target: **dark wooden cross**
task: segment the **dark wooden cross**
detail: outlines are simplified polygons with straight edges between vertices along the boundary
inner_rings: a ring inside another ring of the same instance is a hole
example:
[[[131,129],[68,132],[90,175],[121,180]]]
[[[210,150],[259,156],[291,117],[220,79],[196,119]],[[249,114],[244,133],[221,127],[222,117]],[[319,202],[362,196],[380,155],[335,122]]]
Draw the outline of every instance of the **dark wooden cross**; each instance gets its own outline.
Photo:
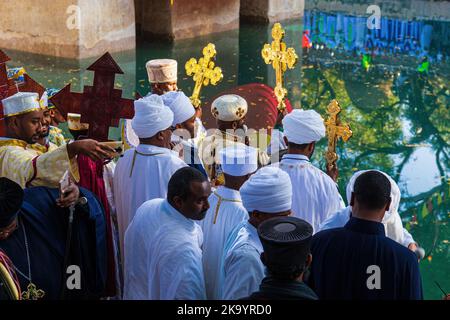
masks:
[[[68,113],[76,113],[81,114],[81,123],[89,123],[89,138],[95,139],[99,141],[107,141],[110,126],[117,127],[121,118],[126,119],[131,119],[134,115],[134,100],[122,98],[122,89],[114,89],[115,74],[123,74],[122,70],[114,60],[111,55],[107,52],[90,66],[86,69],[94,72],[94,81],[93,86],[85,86],[83,93],[70,92],[70,83],[50,99],[65,118]]]
[[[6,55],[7,54],[0,49],[0,119],[3,119],[3,108],[1,104],[1,100],[13,95],[18,92],[37,92],[41,97],[45,89],[45,88],[31,78],[28,74],[24,74],[24,82],[17,82],[13,79],[8,79],[7,71],[6,62],[12,60]],[[0,120],[0,136],[4,136],[5,132],[4,121]]]

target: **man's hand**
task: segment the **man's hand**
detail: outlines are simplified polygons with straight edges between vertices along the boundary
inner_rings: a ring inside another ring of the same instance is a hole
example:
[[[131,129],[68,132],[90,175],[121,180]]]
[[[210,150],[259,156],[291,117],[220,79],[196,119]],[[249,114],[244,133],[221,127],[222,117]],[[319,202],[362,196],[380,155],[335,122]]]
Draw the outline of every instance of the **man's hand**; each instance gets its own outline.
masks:
[[[66,208],[76,204],[79,198],[79,194],[80,194],[78,186],[71,181],[69,185],[65,190],[61,190],[60,198],[56,201],[56,202],[59,207]]]
[[[282,112],[278,111],[277,116],[277,117],[275,125],[277,126],[281,126],[282,125],[282,121],[284,117],[288,114],[287,108],[283,108],[285,109]]]
[[[94,161],[112,158],[116,151],[112,148],[106,145],[100,143],[95,140],[91,139],[84,140],[79,140],[71,143],[67,145],[68,154],[70,159],[77,155],[83,154],[89,157]]]
[[[337,164],[334,164],[330,166],[327,163],[327,168],[326,172],[333,180],[333,181],[337,182],[339,174],[339,170],[338,169]]]
[[[419,248],[417,247],[416,243],[411,243],[408,245],[408,249],[409,249],[414,252]]]

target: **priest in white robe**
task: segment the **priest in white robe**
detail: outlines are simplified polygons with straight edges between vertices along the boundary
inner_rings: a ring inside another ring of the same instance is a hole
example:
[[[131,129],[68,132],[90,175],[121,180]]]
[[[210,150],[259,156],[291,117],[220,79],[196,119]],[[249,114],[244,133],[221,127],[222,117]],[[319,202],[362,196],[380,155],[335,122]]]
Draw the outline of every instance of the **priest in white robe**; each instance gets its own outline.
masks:
[[[314,232],[317,232],[321,223],[332,214],[346,207],[339,192],[337,184],[331,177],[310,163],[310,159],[314,152],[316,142],[325,137],[325,128],[323,120],[319,114],[313,110],[302,110],[296,109],[284,117],[283,122],[285,141],[288,146],[288,152],[284,155],[279,163],[274,164],[289,174],[293,186],[292,209],[293,215],[308,222],[313,226]]]
[[[204,240],[203,243],[203,265],[205,276],[205,282],[208,299],[219,299],[220,265],[225,242],[233,229],[243,221],[247,221],[249,217],[247,211],[243,206],[239,190],[242,185],[257,169],[257,149],[241,144],[236,144],[221,150],[221,162],[225,180],[224,185],[220,186],[213,192],[209,198],[210,207],[204,220],[199,223],[202,228]]]
[[[137,147],[127,150],[124,155],[117,163],[114,176],[114,190],[121,249],[123,253],[123,246],[124,234],[138,207],[148,200],[166,197],[168,181],[174,172],[187,165],[178,157],[178,154],[170,150],[171,132],[170,128],[174,118],[173,113],[163,102],[162,98],[157,95],[151,95],[135,101],[135,115],[132,121],[132,126],[139,139],[140,143]]]
[[[281,169],[269,166],[261,168],[246,181],[241,188],[240,192],[243,204],[249,214],[250,219],[239,224],[231,233],[226,241],[221,262],[222,271],[219,285],[221,299],[232,300],[247,297],[252,293],[258,290],[262,280],[266,275],[264,266],[260,258],[263,248],[257,233],[258,225],[268,219],[281,216],[287,216],[291,214],[292,194],[292,186],[289,176]]]
[[[383,172],[379,171],[388,178],[391,184],[391,203],[389,209],[385,214],[382,222],[385,228],[386,236],[408,248],[414,251],[417,249],[417,245],[412,236],[403,226],[401,218],[398,212],[399,204],[400,206],[401,193],[399,188],[395,181],[390,176]],[[332,215],[323,222],[318,231],[334,228],[339,228],[344,226],[349,220],[351,216],[351,206],[347,206],[347,207]],[[355,173],[351,178],[346,187],[346,194],[348,203],[350,203],[351,196],[353,192],[354,184],[358,177],[369,170],[361,170]],[[377,171],[379,170],[370,170],[371,171]]]
[[[208,200],[211,191],[210,184],[205,176],[193,168],[188,167],[177,170],[171,178],[168,185],[168,194],[166,199],[155,199],[145,202],[138,210],[126,232],[125,239],[125,268],[124,299],[131,300],[195,300],[206,299],[202,262],[202,232],[200,226],[195,222],[203,219],[209,207]]]

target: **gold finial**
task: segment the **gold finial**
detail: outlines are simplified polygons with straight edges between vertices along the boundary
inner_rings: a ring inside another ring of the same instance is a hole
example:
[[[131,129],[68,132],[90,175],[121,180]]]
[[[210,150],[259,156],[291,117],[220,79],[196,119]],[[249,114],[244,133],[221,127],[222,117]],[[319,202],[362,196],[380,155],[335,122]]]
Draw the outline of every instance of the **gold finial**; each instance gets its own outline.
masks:
[[[284,100],[288,90],[283,87],[283,76],[287,69],[293,69],[298,59],[297,55],[294,48],[287,48],[286,43],[282,41],[284,36],[285,32],[280,23],[275,23],[272,30],[272,36],[273,40],[271,44],[265,44],[261,52],[263,58],[266,64],[272,64],[276,74],[276,85],[274,89],[274,92],[278,102],[278,110],[282,111],[286,108]]]
[[[186,63],[185,68],[188,76],[193,76],[193,80],[195,81],[195,84],[192,96],[190,97],[191,101],[195,108],[199,108],[201,104],[200,97],[200,93],[202,86],[207,86],[210,84],[215,85],[222,80],[223,76],[221,68],[216,66],[214,61],[217,51],[216,53],[215,44],[210,43],[205,47],[203,49],[203,57],[198,60],[198,61],[194,58],[189,59]]]
[[[325,154],[325,156],[327,163],[327,167],[331,169],[335,165],[338,158],[336,151],[336,144],[338,139],[341,138],[345,143],[351,138],[353,134],[348,124],[341,124],[339,117],[339,113],[341,112],[341,108],[337,100],[333,99],[328,106],[327,110],[328,118],[324,122],[326,127],[326,131],[328,138],[328,148]]]

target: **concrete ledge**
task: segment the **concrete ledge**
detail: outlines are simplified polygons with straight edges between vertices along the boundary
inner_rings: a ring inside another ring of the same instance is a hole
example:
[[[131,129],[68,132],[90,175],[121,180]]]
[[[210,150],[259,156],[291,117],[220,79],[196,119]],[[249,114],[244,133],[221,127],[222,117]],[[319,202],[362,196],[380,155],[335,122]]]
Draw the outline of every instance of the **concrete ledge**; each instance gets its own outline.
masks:
[[[60,0],[52,2],[51,6],[41,5],[40,1],[30,0],[15,1],[11,0],[4,0],[0,12],[1,27],[0,32],[0,42],[4,48],[60,57],[73,58],[82,58],[98,56],[107,51],[112,52],[135,49],[135,27],[134,0]]]

